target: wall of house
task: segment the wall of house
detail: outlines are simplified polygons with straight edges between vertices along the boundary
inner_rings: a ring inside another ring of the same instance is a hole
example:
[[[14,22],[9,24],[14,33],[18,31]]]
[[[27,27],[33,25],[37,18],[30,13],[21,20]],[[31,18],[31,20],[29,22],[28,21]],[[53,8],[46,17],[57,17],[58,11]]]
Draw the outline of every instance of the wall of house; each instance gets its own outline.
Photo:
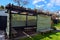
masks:
[[[0,16],[0,30],[5,30],[7,26],[7,16]]]

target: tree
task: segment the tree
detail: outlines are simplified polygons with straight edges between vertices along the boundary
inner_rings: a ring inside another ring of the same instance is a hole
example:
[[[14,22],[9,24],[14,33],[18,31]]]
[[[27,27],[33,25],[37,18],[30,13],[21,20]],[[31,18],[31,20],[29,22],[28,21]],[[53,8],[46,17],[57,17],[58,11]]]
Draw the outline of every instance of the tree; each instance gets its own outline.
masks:
[[[21,0],[12,0],[15,2],[20,6],[20,4]]]
[[[0,9],[4,9],[4,6],[2,5],[1,4]]]
[[[22,5],[27,5],[29,2],[26,0],[12,0],[18,4],[18,6],[22,6],[20,5],[24,6]]]
[[[37,12],[37,10],[38,9],[34,8],[34,11]]]

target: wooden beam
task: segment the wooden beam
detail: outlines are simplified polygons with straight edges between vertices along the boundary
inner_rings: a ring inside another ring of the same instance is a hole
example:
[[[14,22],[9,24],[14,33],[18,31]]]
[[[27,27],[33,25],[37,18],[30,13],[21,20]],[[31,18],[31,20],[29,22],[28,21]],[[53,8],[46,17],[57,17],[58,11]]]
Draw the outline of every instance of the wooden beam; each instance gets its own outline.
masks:
[[[11,38],[11,10],[8,10],[9,16],[9,38]]]

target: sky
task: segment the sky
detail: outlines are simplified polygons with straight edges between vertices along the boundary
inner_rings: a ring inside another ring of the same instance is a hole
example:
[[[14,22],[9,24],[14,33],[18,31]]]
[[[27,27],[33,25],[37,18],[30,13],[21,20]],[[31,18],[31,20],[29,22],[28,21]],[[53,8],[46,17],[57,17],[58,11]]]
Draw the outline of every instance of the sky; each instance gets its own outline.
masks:
[[[60,10],[60,0],[26,0],[29,1],[29,4],[25,6],[28,8],[34,9],[34,8],[47,10],[52,11]],[[5,6],[9,3],[17,5],[18,4],[12,1],[14,0],[1,0],[0,3],[0,5],[4,5]]]

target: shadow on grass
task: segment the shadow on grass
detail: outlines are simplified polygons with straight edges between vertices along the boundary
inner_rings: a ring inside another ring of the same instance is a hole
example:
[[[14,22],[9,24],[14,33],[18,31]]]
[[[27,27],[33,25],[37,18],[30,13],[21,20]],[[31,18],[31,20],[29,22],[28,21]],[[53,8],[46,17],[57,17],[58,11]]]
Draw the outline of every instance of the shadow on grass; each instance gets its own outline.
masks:
[[[58,36],[58,34],[55,34],[59,32],[50,32],[48,33],[43,34],[45,35],[39,34],[41,33],[34,35],[36,36],[32,36],[32,38],[29,38],[27,37],[19,40],[39,40],[43,39],[47,37],[50,39],[53,39],[51,38],[55,36]],[[51,37],[51,36],[52,36],[52,37]]]

